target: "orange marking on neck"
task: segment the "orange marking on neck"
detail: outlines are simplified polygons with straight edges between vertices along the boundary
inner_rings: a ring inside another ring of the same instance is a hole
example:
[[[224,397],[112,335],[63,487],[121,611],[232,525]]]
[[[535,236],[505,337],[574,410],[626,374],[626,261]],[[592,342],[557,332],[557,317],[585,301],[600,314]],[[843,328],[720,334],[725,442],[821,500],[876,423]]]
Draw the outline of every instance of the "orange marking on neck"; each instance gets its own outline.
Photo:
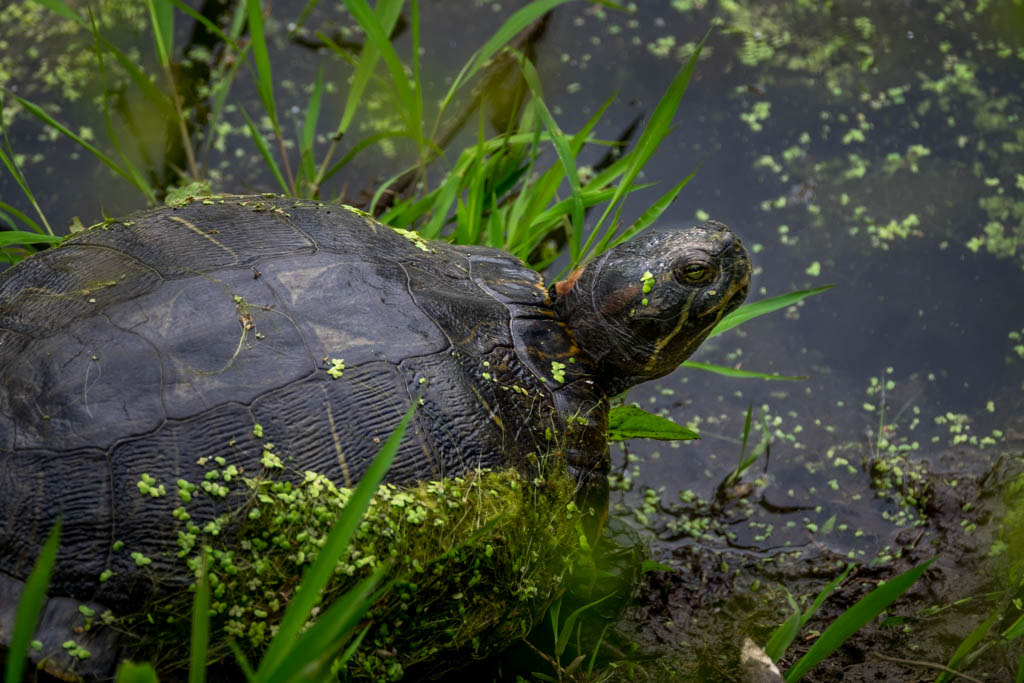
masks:
[[[555,291],[557,296],[563,296],[569,292],[575,284],[578,279],[583,272],[585,266],[581,266],[570,273],[568,277],[565,280],[555,283]]]

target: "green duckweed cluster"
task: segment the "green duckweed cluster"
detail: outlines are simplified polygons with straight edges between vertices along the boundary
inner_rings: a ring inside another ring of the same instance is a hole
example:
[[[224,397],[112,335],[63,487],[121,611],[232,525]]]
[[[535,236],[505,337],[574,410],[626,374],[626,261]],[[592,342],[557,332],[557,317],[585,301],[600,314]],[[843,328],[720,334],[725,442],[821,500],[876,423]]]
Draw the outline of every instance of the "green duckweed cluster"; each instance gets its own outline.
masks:
[[[336,565],[335,578],[321,599],[324,605],[382,566],[393,581],[373,607],[364,625],[370,627],[357,654],[347,663],[349,677],[397,681],[410,666],[435,674],[491,653],[532,629],[534,622],[563,589],[563,583],[575,561],[584,558],[587,545],[580,522],[582,514],[575,504],[575,485],[559,458],[551,458],[532,480],[517,470],[473,472],[462,477],[425,482],[410,488],[381,484],[350,546]],[[227,636],[243,648],[250,661],[256,661],[272,638],[305,569],[311,564],[351,493],[317,472],[304,472],[295,482],[279,478],[247,478],[216,469],[200,486],[179,480],[177,487],[182,503],[172,514],[185,527],[178,533],[178,558],[198,578],[205,563],[211,594],[211,660],[231,659]],[[167,628],[188,628],[192,597],[190,592],[121,621],[126,628],[141,636],[139,648],[152,659],[152,643],[171,643]],[[188,509],[203,502],[202,497],[221,499],[238,494],[249,502],[230,513],[197,524]],[[171,653],[158,653],[156,661],[170,662]],[[151,496],[154,482],[142,482]]]

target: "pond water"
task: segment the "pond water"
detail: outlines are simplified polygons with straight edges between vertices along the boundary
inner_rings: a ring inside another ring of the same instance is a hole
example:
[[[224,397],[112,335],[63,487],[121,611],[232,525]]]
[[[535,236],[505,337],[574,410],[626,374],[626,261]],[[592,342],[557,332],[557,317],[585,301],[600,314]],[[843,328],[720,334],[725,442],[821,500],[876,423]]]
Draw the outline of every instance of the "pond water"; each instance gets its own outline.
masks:
[[[985,473],[1001,454],[1020,456],[1024,433],[1024,99],[1024,6],[1014,2],[784,3],[679,1],[629,3],[629,13],[577,2],[557,9],[533,47],[548,101],[564,131],[576,131],[613,91],[619,94],[595,134],[614,140],[639,116],[647,116],[707,28],[715,23],[670,137],[644,172],[656,186],[631,198],[624,215],[633,216],[698,165],[698,174],[660,220],[662,224],[691,224],[706,215],[727,223],[743,238],[757,267],[750,300],[833,283],[833,289],[707,342],[693,359],[747,370],[807,377],[798,381],[739,380],[688,368],[631,391],[627,399],[697,427],[704,438],[688,443],[631,442],[615,450],[617,512],[650,531],[655,558],[669,564],[685,564],[688,545],[710,546],[764,557],[801,550],[884,564],[900,531],[921,522],[912,487],[891,484],[894,465],[910,482],[919,465],[952,478]],[[144,198],[64,139],[50,136],[6,99],[10,140],[52,225],[64,226],[76,215],[85,224],[143,207]],[[424,82],[439,94],[471,53],[518,4],[477,1],[472,3],[421,2]],[[84,96],[68,102],[62,77],[43,80],[32,69],[62,62],[45,47],[4,31],[0,65],[19,60],[5,86],[29,98],[62,103],[59,114],[75,130],[89,126],[99,138],[104,125]],[[345,72],[336,59],[287,40],[283,28],[305,3],[274,2],[270,29],[277,54],[272,55],[288,130],[303,116],[304,88],[322,64],[328,77]],[[714,499],[719,485],[737,465],[747,407],[753,415],[749,449],[761,441],[763,423],[771,442],[743,479],[754,487],[749,504],[718,528],[695,529],[686,514]],[[218,191],[276,190],[276,186],[231,112],[232,126],[209,156]],[[404,165],[401,146],[358,158],[328,190],[352,200]],[[0,198],[29,212],[11,175],[0,173]],[[305,26],[331,26],[343,13],[323,2]],[[388,116],[384,100],[377,114],[361,123],[380,125]],[[235,94],[256,92],[243,77]],[[342,106],[325,102],[325,121]],[[124,45],[141,36],[125,28]]]

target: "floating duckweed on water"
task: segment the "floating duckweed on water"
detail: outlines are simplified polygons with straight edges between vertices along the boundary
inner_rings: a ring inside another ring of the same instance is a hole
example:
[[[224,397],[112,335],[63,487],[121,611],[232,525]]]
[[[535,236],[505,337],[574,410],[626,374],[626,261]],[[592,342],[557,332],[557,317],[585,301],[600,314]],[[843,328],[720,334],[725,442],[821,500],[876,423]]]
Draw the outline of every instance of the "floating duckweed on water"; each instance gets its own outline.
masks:
[[[137,485],[140,493],[144,495],[148,494],[152,497],[161,497],[166,495],[166,490],[163,484],[158,485],[155,479],[147,473],[143,473]]]

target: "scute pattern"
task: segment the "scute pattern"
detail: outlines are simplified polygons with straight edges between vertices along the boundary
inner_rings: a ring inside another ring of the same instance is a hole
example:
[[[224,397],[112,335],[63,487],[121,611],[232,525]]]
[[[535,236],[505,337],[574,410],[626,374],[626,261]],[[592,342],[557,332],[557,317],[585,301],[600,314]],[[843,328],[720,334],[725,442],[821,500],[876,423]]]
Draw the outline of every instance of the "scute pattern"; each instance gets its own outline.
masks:
[[[549,361],[576,353],[564,327],[553,320],[540,277],[507,254],[493,249],[428,243],[382,225],[350,209],[284,199],[226,197],[198,201],[182,208],[157,210],[86,231],[0,275],[0,579],[10,586],[24,580],[56,515],[63,515],[65,528],[51,595],[97,601],[114,609],[137,607],[141,598],[191,581],[177,566],[178,534],[185,526],[171,514],[178,504],[177,481],[201,483],[218,456],[244,476],[300,477],[305,469],[325,474],[342,486],[355,484],[413,400],[420,405],[387,478],[397,484],[458,474],[480,467],[531,467],[531,455],[556,447],[549,438],[565,429],[565,416],[594,409],[589,392],[583,406],[552,373]],[[242,504],[233,495],[193,500],[193,521],[201,524]],[[138,486],[146,476],[165,488],[165,495],[147,496]],[[262,461],[268,447],[281,462],[282,470]],[[587,373],[581,356],[570,378]],[[605,453],[601,446],[592,455],[596,466]],[[133,551],[151,560],[140,568]],[[105,583],[98,579],[104,569],[114,573]],[[340,377],[327,374],[337,361]]]

